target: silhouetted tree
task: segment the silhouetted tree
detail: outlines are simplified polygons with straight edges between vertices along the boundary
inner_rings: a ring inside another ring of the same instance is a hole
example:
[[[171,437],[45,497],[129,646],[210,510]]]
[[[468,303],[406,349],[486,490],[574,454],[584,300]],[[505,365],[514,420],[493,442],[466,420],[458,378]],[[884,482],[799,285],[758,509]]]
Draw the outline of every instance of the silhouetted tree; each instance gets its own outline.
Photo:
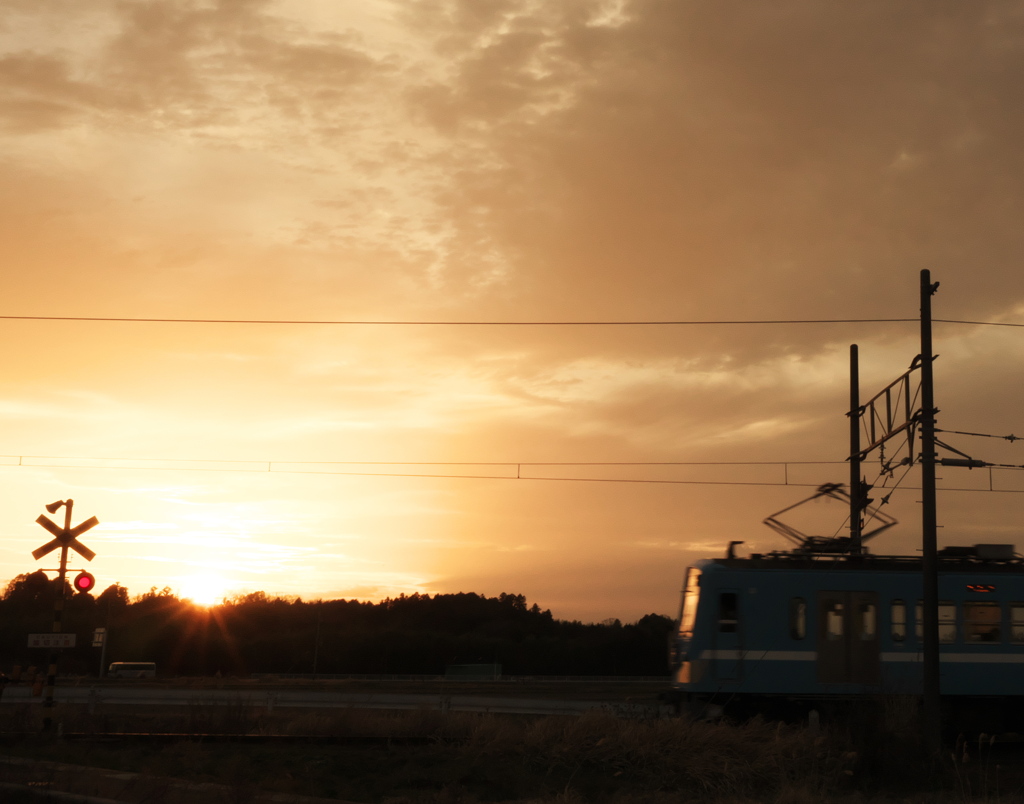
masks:
[[[178,598],[170,588],[154,588],[131,599],[124,587],[114,584],[97,597],[68,591],[64,628],[79,635],[77,648],[62,653],[61,668],[64,672],[95,672],[99,659],[91,644],[91,630],[99,625],[109,627],[107,661],[155,660],[162,674],[310,673],[319,632],[318,673],[365,673],[442,674],[447,665],[461,663],[500,663],[507,675],[667,675],[666,647],[673,620],[653,613],[630,625],[613,618],[597,624],[558,620],[520,594],[502,593],[494,599],[473,593],[403,595],[376,603],[352,600],[310,601],[272,597],[260,592],[239,596],[209,609]],[[51,630],[55,589],[43,572],[13,578],[0,598],[0,664],[40,662],[25,649],[27,633]]]
[[[108,607],[112,610],[122,611],[128,607],[130,603],[130,597],[126,588],[118,584],[114,584],[106,588],[98,597],[97,602],[102,609]]]
[[[42,570],[27,574],[21,574],[9,582],[3,594],[3,600],[12,606],[26,610],[33,610],[48,606],[52,610],[55,591],[54,584]]]

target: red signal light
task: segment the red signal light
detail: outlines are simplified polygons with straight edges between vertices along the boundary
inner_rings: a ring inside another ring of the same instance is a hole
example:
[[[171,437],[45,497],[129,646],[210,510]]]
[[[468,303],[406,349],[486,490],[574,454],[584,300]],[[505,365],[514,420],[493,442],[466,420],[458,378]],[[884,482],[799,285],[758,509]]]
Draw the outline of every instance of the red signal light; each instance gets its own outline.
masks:
[[[73,585],[75,591],[83,593],[91,591],[95,586],[96,583],[95,578],[91,573],[85,572],[81,572],[74,578]]]

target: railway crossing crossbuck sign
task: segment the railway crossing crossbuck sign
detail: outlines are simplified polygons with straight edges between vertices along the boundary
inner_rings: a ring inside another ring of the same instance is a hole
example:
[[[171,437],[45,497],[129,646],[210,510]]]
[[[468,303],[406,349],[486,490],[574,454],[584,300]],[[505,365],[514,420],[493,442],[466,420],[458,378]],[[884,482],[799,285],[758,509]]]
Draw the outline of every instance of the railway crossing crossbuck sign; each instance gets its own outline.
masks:
[[[32,555],[37,560],[58,548],[73,549],[89,562],[95,557],[95,553],[79,541],[77,537],[99,524],[98,519],[94,516],[71,529],[69,520],[63,529],[45,515],[40,515],[35,521],[54,535],[54,539],[35,550]]]

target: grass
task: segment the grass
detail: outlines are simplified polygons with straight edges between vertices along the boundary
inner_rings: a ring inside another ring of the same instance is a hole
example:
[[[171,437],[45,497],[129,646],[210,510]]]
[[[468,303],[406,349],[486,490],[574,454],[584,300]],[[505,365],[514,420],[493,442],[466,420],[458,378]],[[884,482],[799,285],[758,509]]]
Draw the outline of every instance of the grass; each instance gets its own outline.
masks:
[[[314,712],[274,711],[239,705],[191,707],[186,711],[136,710],[130,715],[64,707],[65,730],[72,731],[98,719],[126,731],[198,731],[206,733],[285,733],[321,736],[341,743],[267,744],[246,745],[184,741],[160,744],[129,741],[95,742],[37,738],[5,744],[1,752],[68,763],[225,784],[242,799],[254,789],[380,804],[680,804],[684,802],[770,802],[774,804],[825,802],[1017,800],[1018,791],[1004,771],[1001,797],[991,784],[997,770],[982,758],[984,746],[972,746],[980,760],[968,768],[961,757],[941,774],[931,774],[919,752],[912,727],[899,719],[898,733],[882,725],[879,733],[865,734],[860,727],[814,733],[805,728],[754,720],[741,724],[695,722],[683,719],[629,720],[597,712],[575,717],[526,717],[420,710],[387,712],[348,709]],[[8,730],[15,719],[32,716],[4,709]]]

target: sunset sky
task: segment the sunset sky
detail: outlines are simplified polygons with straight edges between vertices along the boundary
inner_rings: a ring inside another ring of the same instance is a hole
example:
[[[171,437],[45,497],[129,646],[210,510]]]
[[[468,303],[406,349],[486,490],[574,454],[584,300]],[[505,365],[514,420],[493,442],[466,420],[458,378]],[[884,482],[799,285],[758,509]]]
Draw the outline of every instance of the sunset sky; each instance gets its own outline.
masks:
[[[916,323],[656,324],[674,322],[916,318],[920,270],[942,283],[933,301],[935,318],[988,324],[936,323],[936,399],[941,429],[1024,436],[1024,328],[990,324],[1024,324],[1024,9],[1013,2],[598,0],[5,0],[0,6],[0,533],[0,582],[55,563],[30,554],[51,537],[33,521],[54,500],[74,498],[74,523],[96,515],[102,524],[84,536],[100,590],[118,581],[134,595],[165,586],[203,601],[244,592],[373,600],[416,592],[520,593],[562,618],[634,620],[650,611],[674,615],[684,567],[743,539],[742,552],[786,547],[761,521],[828,481],[847,481],[848,345],[859,343],[865,399],[904,371],[919,349]],[[1012,541],[1023,551],[1024,494],[948,491],[939,495],[940,545]],[[921,536],[913,471],[887,506],[901,524],[870,545],[875,552],[913,552]],[[982,460],[1024,465],[1024,444],[948,434],[948,443]],[[841,529],[845,511],[822,502],[809,515],[821,536]],[[988,487],[987,470],[943,469],[943,486]],[[724,463],[795,462],[784,466],[584,466],[588,463]],[[25,319],[80,318],[362,323],[193,323]],[[1024,490],[1024,473],[994,472],[996,488]],[[599,480],[718,481],[717,485]]]

